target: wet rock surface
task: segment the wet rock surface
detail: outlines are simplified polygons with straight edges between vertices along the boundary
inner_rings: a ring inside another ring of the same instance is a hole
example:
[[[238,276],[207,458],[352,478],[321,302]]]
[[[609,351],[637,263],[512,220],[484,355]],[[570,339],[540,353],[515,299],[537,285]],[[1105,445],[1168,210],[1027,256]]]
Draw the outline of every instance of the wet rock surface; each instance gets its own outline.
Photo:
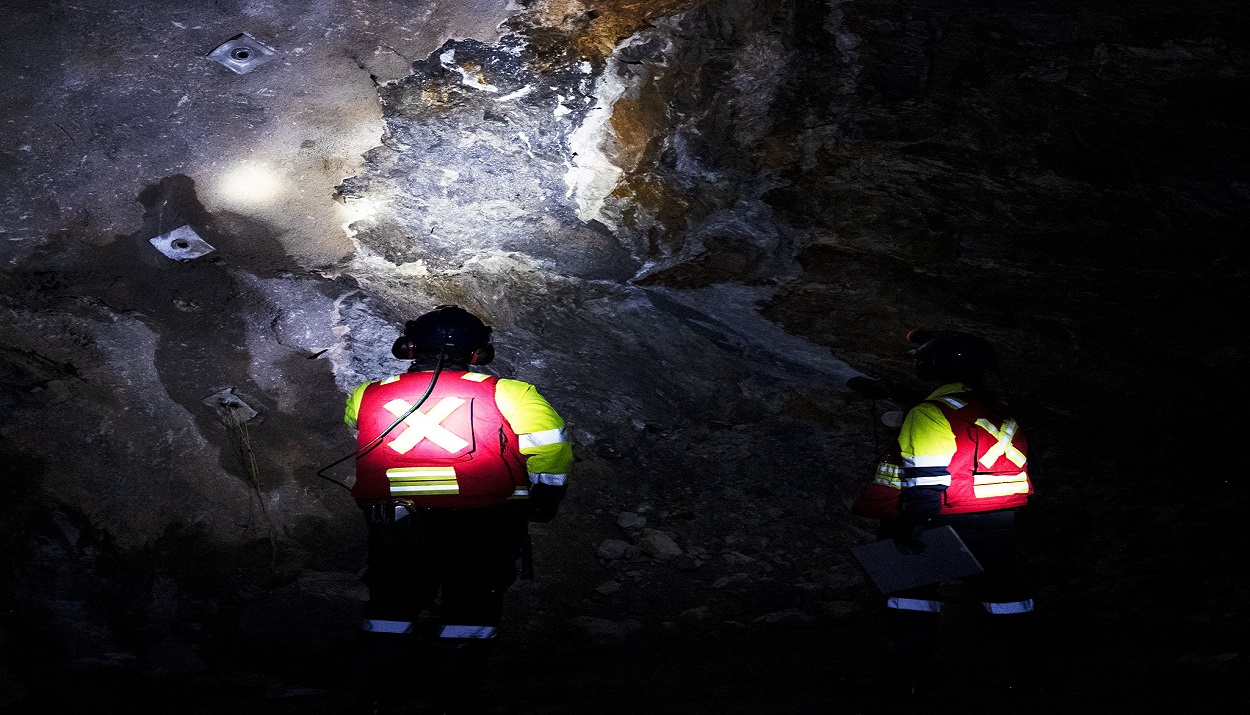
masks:
[[[1230,3],[870,2],[385,2],[0,5],[9,26],[59,52],[60,64],[9,54],[0,232],[0,408],[0,707],[21,711],[347,712],[361,703],[342,672],[362,596],[363,528],[347,494],[314,473],[351,449],[340,406],[352,386],[406,369],[385,351],[404,320],[443,302],[477,311],[496,328],[497,373],[533,382],[564,413],[577,446],[576,482],[557,521],[533,527],[536,579],[514,586],[487,696],[495,712],[551,713],[1060,712],[1244,709],[1250,596],[1240,572],[1245,481],[1227,474],[1245,382],[1239,306],[1245,302],[1248,137],[1235,105],[1250,80],[1245,9]],[[878,685],[879,601],[846,549],[873,540],[876,524],[848,514],[849,497],[874,463],[874,417],[898,405],[869,405],[842,386],[860,371],[912,387],[900,335],[915,326],[964,328],[987,335],[1004,353],[1002,382],[1030,430],[1039,497],[1021,519],[1023,570],[1037,588],[1053,664],[1044,695],[1006,705],[998,686],[1008,666],[967,598],[948,615],[940,660],[950,684],[924,706],[886,701]],[[203,56],[243,29],[277,48],[282,58],[240,77]],[[221,183],[236,158],[269,163],[285,187],[277,199],[229,196]],[[187,262],[163,256],[148,240],[186,224],[216,250]],[[425,704],[419,673],[407,709]]]

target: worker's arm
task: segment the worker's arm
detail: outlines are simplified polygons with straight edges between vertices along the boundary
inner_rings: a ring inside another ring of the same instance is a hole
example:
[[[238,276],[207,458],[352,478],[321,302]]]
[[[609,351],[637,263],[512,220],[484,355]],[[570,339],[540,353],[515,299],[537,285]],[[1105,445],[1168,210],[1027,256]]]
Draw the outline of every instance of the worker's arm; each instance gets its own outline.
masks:
[[[569,474],[573,460],[572,445],[566,437],[564,421],[531,384],[501,378],[496,385],[496,403],[518,437],[520,451],[526,458],[526,466],[531,484],[530,498],[533,513],[532,520],[547,521],[554,517],[560,501],[564,498]]]
[[[904,523],[922,526],[939,513],[943,493],[951,483],[949,467],[956,452],[956,441],[949,422],[939,407],[929,402],[922,402],[908,412],[899,435],[899,443],[903,464],[903,489],[901,497],[901,509]]]
[[[362,398],[364,392],[370,383],[365,383],[356,388],[347,400],[344,418],[344,422],[351,428],[356,429],[358,416]]]

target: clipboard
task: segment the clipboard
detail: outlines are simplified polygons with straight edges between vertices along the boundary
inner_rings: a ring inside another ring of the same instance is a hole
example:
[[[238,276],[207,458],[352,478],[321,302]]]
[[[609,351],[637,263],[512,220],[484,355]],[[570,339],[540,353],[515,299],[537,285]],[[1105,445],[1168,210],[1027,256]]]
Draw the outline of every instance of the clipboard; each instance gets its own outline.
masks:
[[[985,570],[951,526],[946,526],[921,532],[920,539],[926,549],[920,553],[901,553],[893,541],[889,539],[852,548],[851,553],[880,591],[885,594],[979,574]]]

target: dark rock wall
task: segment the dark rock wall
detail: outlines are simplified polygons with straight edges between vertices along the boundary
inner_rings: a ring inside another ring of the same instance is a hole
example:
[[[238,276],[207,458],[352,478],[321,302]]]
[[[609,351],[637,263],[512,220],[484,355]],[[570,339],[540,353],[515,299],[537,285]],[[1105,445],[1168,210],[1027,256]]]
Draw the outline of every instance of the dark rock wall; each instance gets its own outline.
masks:
[[[1000,386],[1015,400],[1036,445],[1039,490],[1025,563],[1071,636],[1105,667],[1121,646],[1146,679],[1181,662],[1220,675],[1244,661],[1246,592],[1227,565],[1246,540],[1228,530],[1246,489],[1225,467],[1237,435],[1231,408],[1244,400],[1248,137],[1238,106],[1250,80],[1249,15],[1234,2],[943,2],[771,0],[545,0],[518,5],[496,40],[450,39],[402,72],[370,74],[381,103],[382,138],[332,196],[355,218],[320,249],[295,253],[286,216],[214,205],[191,176],[149,176],[133,191],[142,210],[124,235],[70,206],[87,189],[39,179],[58,198],[63,230],[17,247],[1,275],[0,385],[5,608],[27,620],[0,630],[0,666],[15,667],[14,648],[38,643],[42,662],[153,673],[200,672],[258,644],[315,653],[350,635],[364,536],[347,495],[313,473],[352,447],[339,413],[352,386],[405,369],[384,353],[401,321],[447,301],[474,309],[496,327],[499,373],[534,382],[570,421],[579,470],[562,519],[535,529],[542,579],[517,587],[514,631],[540,641],[568,625],[595,643],[783,625],[839,624],[872,598],[844,548],[871,538],[872,524],[848,516],[846,498],[873,463],[872,407],[845,393],[844,380],[860,371],[913,386],[901,339],[909,327],[961,328],[986,335],[1004,354]],[[149,251],[147,239],[188,222],[218,251],[181,264]],[[457,4],[442,3],[412,15],[452,26]],[[149,126],[122,113],[100,136]],[[333,263],[324,258],[348,242],[353,254]],[[27,168],[32,158],[8,151],[6,161]]]

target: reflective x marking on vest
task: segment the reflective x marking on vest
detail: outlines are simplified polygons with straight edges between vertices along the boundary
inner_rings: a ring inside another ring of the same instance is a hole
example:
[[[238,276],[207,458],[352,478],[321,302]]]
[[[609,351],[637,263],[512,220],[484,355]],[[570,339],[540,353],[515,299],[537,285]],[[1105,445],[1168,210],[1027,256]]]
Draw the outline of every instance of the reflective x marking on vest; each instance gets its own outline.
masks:
[[[422,440],[427,439],[452,454],[459,452],[469,446],[468,442],[440,425],[441,423],[467,401],[457,397],[446,397],[425,413],[417,410],[403,420],[407,428],[388,445],[399,454],[407,453],[419,444]],[[395,399],[385,404],[383,408],[397,417],[407,412],[412,406],[403,400]]]
[[[1012,445],[1012,440],[1018,429],[1018,425],[1014,419],[1009,418],[1005,420],[1001,429],[985,418],[979,418],[975,424],[990,433],[997,441],[978,461],[986,468],[990,468],[1000,456],[1005,456],[1018,467],[1022,467],[1026,461],[1025,454]]]

